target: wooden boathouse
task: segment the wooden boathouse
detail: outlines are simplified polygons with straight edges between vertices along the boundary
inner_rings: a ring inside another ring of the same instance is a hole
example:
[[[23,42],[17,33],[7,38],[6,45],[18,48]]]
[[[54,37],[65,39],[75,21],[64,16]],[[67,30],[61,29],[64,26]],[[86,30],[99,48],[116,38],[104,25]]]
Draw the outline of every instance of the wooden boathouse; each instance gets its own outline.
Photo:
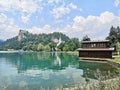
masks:
[[[111,45],[110,41],[109,40],[105,40],[103,41],[82,41],[82,48],[77,49],[77,50],[79,53],[79,57],[81,57],[83,59],[95,59],[102,60],[111,59],[112,57],[112,53],[114,50],[115,49],[110,47]]]

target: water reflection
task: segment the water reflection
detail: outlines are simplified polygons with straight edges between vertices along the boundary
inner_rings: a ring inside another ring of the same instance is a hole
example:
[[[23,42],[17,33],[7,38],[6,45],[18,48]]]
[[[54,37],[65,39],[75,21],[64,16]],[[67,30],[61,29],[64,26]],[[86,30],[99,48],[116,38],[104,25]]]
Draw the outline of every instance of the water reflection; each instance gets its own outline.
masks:
[[[47,87],[51,88],[54,87],[58,87],[62,86],[65,87],[69,87],[74,85],[77,83],[85,83],[85,78],[86,76],[90,78],[91,79],[95,79],[95,77],[93,74],[93,72],[97,69],[101,70],[102,72],[103,73],[108,71],[115,72],[116,68],[115,68],[108,64],[104,63],[91,63],[89,62],[79,61],[79,57],[78,57],[75,55],[71,55],[64,53],[60,53],[52,52],[54,53],[46,52],[16,52],[12,53],[8,52],[10,53],[0,53],[0,86],[7,84],[8,84],[10,89],[9,90],[22,90],[17,88],[21,86],[23,86],[21,87],[28,85],[30,89],[31,88],[33,89],[40,88],[40,86],[47,88]],[[8,82],[9,80],[9,84]],[[11,82],[13,83],[10,83]],[[15,88],[16,86],[16,89]]]
[[[54,59],[54,64],[57,65],[61,66],[61,60],[59,56],[58,57],[57,53],[55,53],[56,57],[55,61]]]
[[[70,65],[75,65],[75,66],[77,65],[78,67],[79,63],[77,63],[78,58],[75,56],[73,56],[61,53],[41,53],[43,52],[37,53],[33,53],[33,52],[31,53],[5,53],[7,54],[2,53],[0,54],[0,58],[5,58],[6,62],[8,62],[17,67],[19,73],[23,71],[26,71],[28,69],[39,69],[43,70],[48,69],[56,70],[60,70],[64,69]]]
[[[109,74],[107,73],[116,74],[117,74],[117,69],[113,66],[112,66],[106,62],[92,62],[80,61],[79,64],[79,69],[82,69],[83,71],[83,77],[89,77],[87,78],[97,79],[96,75],[98,72],[99,70],[99,73],[103,76],[105,76]]]

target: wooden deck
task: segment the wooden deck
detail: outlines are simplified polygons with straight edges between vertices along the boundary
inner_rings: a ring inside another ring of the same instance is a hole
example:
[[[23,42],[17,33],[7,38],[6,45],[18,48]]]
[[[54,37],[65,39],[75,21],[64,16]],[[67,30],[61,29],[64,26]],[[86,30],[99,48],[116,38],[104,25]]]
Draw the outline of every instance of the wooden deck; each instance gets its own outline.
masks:
[[[107,61],[112,59],[109,58],[98,58],[86,57],[80,57],[81,60],[86,60],[99,61]]]

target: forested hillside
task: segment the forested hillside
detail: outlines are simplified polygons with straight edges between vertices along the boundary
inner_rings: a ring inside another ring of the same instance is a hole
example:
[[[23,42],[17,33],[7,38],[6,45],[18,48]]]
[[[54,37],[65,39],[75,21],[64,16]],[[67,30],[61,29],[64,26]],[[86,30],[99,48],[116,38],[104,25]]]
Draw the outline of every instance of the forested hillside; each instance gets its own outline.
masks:
[[[80,45],[78,44],[80,44],[78,39],[76,38],[74,38],[70,39],[69,37],[62,33],[58,32],[56,32],[48,34],[35,34],[29,33],[29,32],[24,30],[20,30],[19,34],[18,35],[18,36],[12,38],[5,41],[4,43],[0,44],[0,50],[22,50],[20,49],[25,50],[40,51],[53,51],[57,50],[64,51],[73,51],[77,49]]]

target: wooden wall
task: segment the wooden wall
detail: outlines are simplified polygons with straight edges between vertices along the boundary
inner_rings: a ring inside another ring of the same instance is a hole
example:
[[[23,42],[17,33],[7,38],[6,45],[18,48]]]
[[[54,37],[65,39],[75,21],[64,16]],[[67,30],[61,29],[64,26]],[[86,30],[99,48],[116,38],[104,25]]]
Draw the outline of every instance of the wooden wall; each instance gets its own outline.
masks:
[[[97,58],[112,58],[112,51],[79,51],[79,57],[84,57]]]

